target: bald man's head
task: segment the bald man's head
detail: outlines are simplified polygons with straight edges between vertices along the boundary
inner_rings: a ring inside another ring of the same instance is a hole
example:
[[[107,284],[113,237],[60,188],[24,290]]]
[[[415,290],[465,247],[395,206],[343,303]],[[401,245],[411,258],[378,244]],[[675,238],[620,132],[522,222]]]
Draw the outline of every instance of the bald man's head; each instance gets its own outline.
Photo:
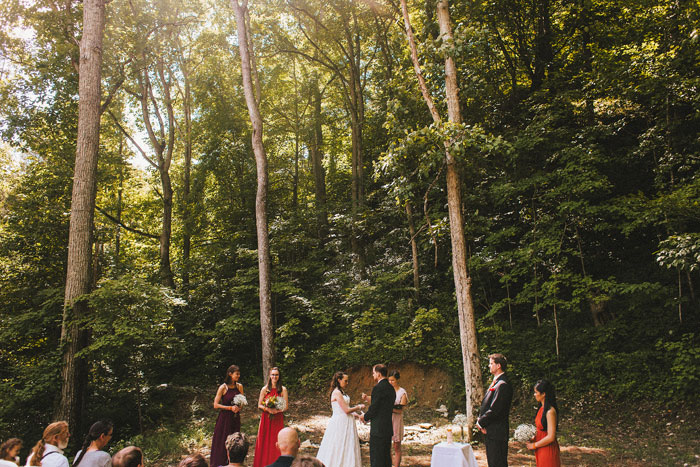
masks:
[[[296,457],[300,445],[300,441],[297,433],[294,428],[286,427],[281,430],[278,434],[277,446],[279,449],[282,455]]]
[[[143,467],[144,464],[143,459],[143,454],[140,448],[133,446],[128,446],[116,453],[112,458],[112,467]]]

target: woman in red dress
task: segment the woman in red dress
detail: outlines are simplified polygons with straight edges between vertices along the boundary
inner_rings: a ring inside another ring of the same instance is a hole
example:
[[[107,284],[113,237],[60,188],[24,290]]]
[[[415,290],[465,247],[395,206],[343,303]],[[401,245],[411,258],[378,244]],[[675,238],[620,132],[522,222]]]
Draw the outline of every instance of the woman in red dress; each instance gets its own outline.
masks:
[[[275,367],[270,369],[268,383],[261,389],[258,403],[258,407],[262,412],[257,439],[255,445],[254,462],[253,467],[264,467],[275,462],[281,453],[276,445],[278,433],[284,426],[284,417],[283,413],[286,409],[288,405],[288,395],[287,390],[281,383],[281,378],[279,369]],[[284,400],[283,408],[279,409],[278,408],[268,407],[269,399],[273,397],[280,398]]]
[[[534,387],[534,397],[540,403],[540,407],[536,416],[536,427],[537,429],[534,441],[527,444],[527,448],[535,451],[536,467],[561,467],[559,446],[556,437],[556,433],[558,421],[558,408],[554,386],[549,382],[545,380],[539,380]]]

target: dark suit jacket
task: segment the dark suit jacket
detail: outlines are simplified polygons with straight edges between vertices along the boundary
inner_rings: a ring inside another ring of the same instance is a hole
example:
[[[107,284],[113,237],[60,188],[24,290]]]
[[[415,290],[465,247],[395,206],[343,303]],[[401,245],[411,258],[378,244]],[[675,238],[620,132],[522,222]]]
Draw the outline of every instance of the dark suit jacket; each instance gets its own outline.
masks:
[[[376,384],[372,391],[371,398],[371,404],[364,416],[366,421],[371,421],[370,436],[383,437],[391,438],[393,436],[392,415],[394,405],[396,397],[396,392],[386,378],[384,378]]]
[[[497,378],[493,387],[488,390],[481,405],[478,423],[480,426],[486,429],[486,436],[490,438],[507,439],[509,435],[509,414],[513,393],[512,387],[509,382],[504,372]]]
[[[275,462],[267,466],[268,467],[289,467],[292,463],[294,461],[294,457],[282,455],[278,457],[278,458]]]

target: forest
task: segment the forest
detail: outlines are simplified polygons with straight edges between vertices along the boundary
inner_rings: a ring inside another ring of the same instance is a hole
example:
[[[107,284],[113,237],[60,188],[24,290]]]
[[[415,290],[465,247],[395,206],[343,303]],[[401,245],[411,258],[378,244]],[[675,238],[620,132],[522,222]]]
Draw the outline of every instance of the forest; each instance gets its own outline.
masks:
[[[488,355],[498,351],[508,356],[512,378],[529,398],[533,382],[546,376],[570,402],[596,395],[614,401],[697,407],[700,373],[700,3],[675,0],[438,0],[231,0],[5,0],[0,5],[0,371],[0,440],[19,435],[29,448],[49,421],[67,418],[76,433],[98,417],[110,417],[123,438],[153,429],[173,415],[174,388],[198,388],[212,394],[230,364],[240,365],[246,387],[258,388],[271,365],[281,367],[287,385],[297,391],[324,391],[334,371],[378,363],[408,362],[441,369],[454,378],[448,408],[473,414],[489,380]]]

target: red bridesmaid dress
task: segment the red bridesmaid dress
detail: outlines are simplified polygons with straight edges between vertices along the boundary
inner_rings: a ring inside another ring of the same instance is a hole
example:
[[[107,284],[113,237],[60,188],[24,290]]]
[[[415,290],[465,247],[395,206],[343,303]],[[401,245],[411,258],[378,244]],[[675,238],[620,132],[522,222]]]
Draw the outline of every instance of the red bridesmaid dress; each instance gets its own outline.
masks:
[[[258,434],[255,445],[254,462],[253,467],[264,467],[275,462],[281,454],[276,445],[278,434],[284,426],[284,413],[279,413],[272,415],[263,410],[261,417]],[[265,400],[273,396],[282,396],[277,392],[276,388],[272,388],[272,390],[266,395]]]
[[[560,449],[556,438],[552,443],[535,449],[536,467],[561,467],[560,454]],[[543,406],[541,406],[536,416],[536,425],[537,431],[535,437],[535,442],[539,441],[547,436],[547,433],[542,425],[541,421]]]

